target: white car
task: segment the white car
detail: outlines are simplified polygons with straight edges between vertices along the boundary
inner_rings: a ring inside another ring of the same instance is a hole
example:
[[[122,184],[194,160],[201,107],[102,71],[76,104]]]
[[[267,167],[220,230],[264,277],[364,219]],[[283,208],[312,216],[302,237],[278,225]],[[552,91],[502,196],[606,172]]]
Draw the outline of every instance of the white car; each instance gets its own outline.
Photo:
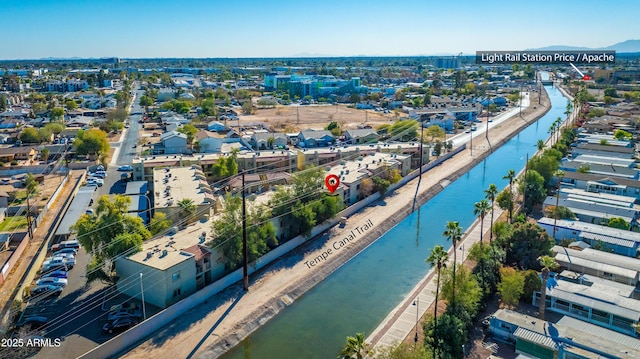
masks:
[[[68,283],[67,279],[54,277],[45,277],[47,278],[42,278],[36,282],[36,285],[39,286],[49,285],[53,285],[61,287],[66,287],[67,283]]]
[[[75,258],[69,258],[59,256],[47,258],[43,264],[42,268],[42,272],[47,272],[54,269],[59,268],[71,268],[76,264]]]
[[[94,177],[87,179],[87,186],[91,186],[95,185],[99,187],[103,186],[104,182],[104,180],[97,178],[92,178]]]

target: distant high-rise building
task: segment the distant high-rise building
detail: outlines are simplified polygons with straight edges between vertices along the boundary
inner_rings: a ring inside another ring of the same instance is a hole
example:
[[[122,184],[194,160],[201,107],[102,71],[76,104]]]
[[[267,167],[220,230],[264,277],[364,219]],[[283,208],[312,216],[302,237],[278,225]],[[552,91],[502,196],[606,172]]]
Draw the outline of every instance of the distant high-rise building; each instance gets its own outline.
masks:
[[[106,58],[100,58],[101,64],[114,64],[112,65],[118,64],[120,63],[120,59],[117,57],[110,57]]]
[[[450,57],[442,57],[436,58],[435,66],[436,68],[449,69],[455,69],[460,67],[460,61],[458,57],[452,56]]]

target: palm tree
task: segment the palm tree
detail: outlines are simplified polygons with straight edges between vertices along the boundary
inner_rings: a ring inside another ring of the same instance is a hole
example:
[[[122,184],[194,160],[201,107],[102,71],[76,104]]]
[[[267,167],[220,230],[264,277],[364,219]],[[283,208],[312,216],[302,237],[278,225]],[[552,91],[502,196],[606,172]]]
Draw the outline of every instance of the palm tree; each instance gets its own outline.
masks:
[[[514,181],[516,177],[516,173],[514,169],[509,169],[507,175],[504,176],[503,179],[508,179],[509,181],[509,191],[513,194],[512,186]],[[509,222],[512,223],[512,211],[513,205],[509,213]],[[514,200],[515,202],[515,197]]]
[[[456,273],[457,251],[457,244],[460,240],[462,236],[462,229],[457,221],[448,221],[445,230],[442,235],[448,238],[446,239],[451,241],[453,246],[453,252],[454,256],[453,265],[453,272],[452,281],[453,286],[452,301],[452,306],[455,306],[456,278]]]
[[[196,213],[197,207],[191,199],[186,198],[178,202],[178,205],[182,219],[184,219],[186,223],[190,223],[192,221],[193,217]]]
[[[491,205],[489,203],[486,199],[483,199],[479,201],[474,203],[474,215],[479,216],[481,223],[480,244],[482,247],[483,241],[483,222],[486,215],[491,209]]]
[[[545,144],[544,140],[540,139],[537,142],[536,147],[537,145],[537,150],[540,151],[541,151],[545,148]]]
[[[541,272],[542,281],[541,290],[541,294],[539,306],[539,318],[544,320],[545,315],[546,303],[546,296],[547,282],[550,276],[550,270],[558,266],[558,265],[554,258],[549,256],[543,256],[538,258],[539,261],[543,268]]]
[[[437,335],[437,312],[439,291],[440,281],[440,276],[442,268],[446,268],[446,263],[448,260],[448,255],[443,246],[437,245],[431,250],[431,254],[427,257],[426,261],[433,269],[434,265],[437,269],[437,282],[435,299],[434,316],[434,328],[433,335],[434,333],[433,344],[434,342],[433,351],[433,357],[436,358],[436,354],[435,353],[438,340]]]
[[[485,197],[485,198],[491,202],[491,214],[490,229],[493,225],[494,215],[494,207],[496,195],[499,193],[498,189],[496,185],[492,183],[489,186],[485,191],[484,189]],[[490,231],[490,244],[492,243],[493,233],[493,231]]]
[[[370,354],[371,354],[370,345],[365,342],[364,333],[357,333],[355,337],[348,336],[345,346],[338,357],[342,359],[351,359],[355,358],[357,359],[361,359]]]

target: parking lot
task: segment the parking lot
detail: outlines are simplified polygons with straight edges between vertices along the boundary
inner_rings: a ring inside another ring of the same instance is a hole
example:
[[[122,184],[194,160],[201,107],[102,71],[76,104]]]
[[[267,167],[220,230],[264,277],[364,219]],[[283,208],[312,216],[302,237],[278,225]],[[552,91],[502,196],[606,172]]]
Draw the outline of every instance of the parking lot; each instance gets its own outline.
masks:
[[[107,318],[109,310],[114,305],[134,303],[140,306],[140,301],[118,293],[115,287],[99,280],[87,284],[86,267],[92,257],[83,248],[79,248],[75,258],[76,262],[73,268],[68,271],[67,284],[63,289],[59,297],[49,296],[35,302],[29,302],[22,317],[41,316],[48,318],[48,324],[42,328],[45,337],[55,339],[62,339],[60,348],[45,347],[35,356],[39,358],[47,358],[76,357],[113,337],[116,333],[110,334],[103,331],[102,327],[108,322]],[[79,191],[93,191],[93,202],[88,208],[96,209],[99,196],[110,194],[121,194],[125,192],[126,183],[120,179],[121,172],[115,166],[106,170],[103,187],[81,187]],[[160,308],[147,304],[145,308],[147,317],[159,312]],[[49,251],[48,256],[53,255]],[[36,280],[40,279],[39,275]]]

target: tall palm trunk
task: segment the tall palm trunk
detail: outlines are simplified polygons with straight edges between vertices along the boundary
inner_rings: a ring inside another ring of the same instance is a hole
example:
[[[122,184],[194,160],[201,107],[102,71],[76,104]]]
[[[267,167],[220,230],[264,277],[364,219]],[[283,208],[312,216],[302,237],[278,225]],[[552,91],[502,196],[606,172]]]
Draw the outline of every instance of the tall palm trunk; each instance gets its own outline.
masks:
[[[438,345],[437,322],[437,315],[438,301],[440,282],[441,263],[438,263],[438,271],[437,269],[438,274],[436,292],[435,300],[434,315],[434,341],[432,351],[433,349],[433,359],[437,358],[436,351],[436,349]]]

